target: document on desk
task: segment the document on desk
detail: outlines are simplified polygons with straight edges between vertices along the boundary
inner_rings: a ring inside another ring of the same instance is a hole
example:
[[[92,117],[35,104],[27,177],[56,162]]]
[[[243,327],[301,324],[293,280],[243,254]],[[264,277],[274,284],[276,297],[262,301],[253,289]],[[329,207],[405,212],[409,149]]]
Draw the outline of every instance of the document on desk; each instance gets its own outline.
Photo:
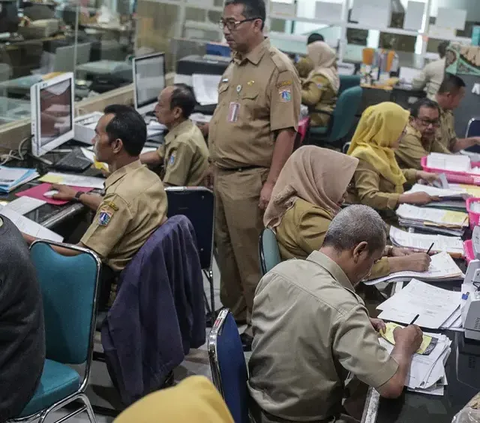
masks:
[[[441,199],[461,200],[465,200],[472,196],[464,189],[456,189],[458,190],[450,189],[445,189],[439,188],[432,186],[420,184],[416,184],[408,191],[404,193],[406,194],[418,192],[425,192],[431,196],[438,197]]]
[[[467,227],[469,223],[468,214],[462,212],[420,207],[414,206],[407,204],[401,204],[396,211],[397,216],[403,219],[422,222],[427,225],[435,225],[447,227],[460,228]]]
[[[198,103],[203,106],[208,105],[214,105],[218,103],[218,86],[220,82],[222,75],[192,74],[193,85],[193,89]]]
[[[55,183],[65,185],[81,187],[96,189],[104,189],[104,185],[105,179],[96,177],[85,176],[81,175],[66,174],[60,173],[50,172],[38,179],[42,182],[51,183]]]
[[[460,308],[461,298],[461,292],[446,290],[420,281],[413,278],[409,284],[377,307],[382,312],[378,317],[384,320],[393,321],[399,323],[408,324],[418,315],[416,323],[419,326],[432,329],[438,329]]]
[[[63,242],[63,237],[33,221],[25,217],[13,210],[0,206],[0,214],[6,217],[11,220],[14,225],[22,232],[37,238],[44,239],[57,242]]]
[[[427,156],[427,167],[434,169],[439,169],[453,171],[470,173],[471,169],[471,161],[470,157],[463,155],[448,154],[436,153],[432,153]]]
[[[5,208],[16,212],[20,214],[20,215],[24,215],[40,207],[47,202],[42,200],[25,196],[26,197],[20,197],[16,200],[12,201],[5,206]]]

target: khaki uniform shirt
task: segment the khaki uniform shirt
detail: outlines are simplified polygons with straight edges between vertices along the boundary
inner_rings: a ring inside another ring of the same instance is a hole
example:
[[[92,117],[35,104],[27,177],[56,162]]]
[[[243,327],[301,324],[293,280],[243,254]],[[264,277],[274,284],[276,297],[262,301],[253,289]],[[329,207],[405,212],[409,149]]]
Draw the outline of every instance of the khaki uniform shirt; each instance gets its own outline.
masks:
[[[329,121],[337,101],[337,93],[334,89],[330,81],[323,75],[315,73],[309,81],[305,82],[302,87],[302,103],[308,106],[310,111],[311,125],[314,126],[328,126]],[[316,113],[316,111],[321,111],[327,113]]]
[[[293,258],[305,259],[314,251],[318,250],[322,247],[325,236],[333,217],[328,211],[302,199],[297,199],[293,207],[286,212],[276,230],[276,234],[282,259],[285,260]],[[386,276],[390,273],[390,268],[388,260],[385,256],[373,266],[370,278],[374,279]]]
[[[435,97],[444,78],[445,72],[445,58],[438,60],[434,61],[425,66],[420,75],[412,81],[412,85],[413,89],[420,90],[426,88],[427,97],[430,99],[435,101]]]
[[[80,242],[101,256],[102,260],[115,271],[119,272],[125,268],[129,262],[150,236],[166,220],[167,208],[167,199],[164,187],[159,177],[138,161],[132,163],[117,170],[108,177],[105,183],[106,192],[92,223]]]
[[[396,188],[394,184],[385,178],[370,164],[364,160],[360,160],[354,175],[355,189],[349,193],[353,194],[349,198],[349,202],[363,204],[371,207],[377,210],[394,210],[398,205],[399,197],[404,192],[395,192]],[[408,183],[413,185],[416,181],[416,169],[404,169],[403,173]]]
[[[399,148],[395,150],[396,159],[399,165],[403,169],[413,169],[422,170],[421,161],[422,157],[428,156],[431,152],[448,154],[451,152],[435,138],[429,143],[422,141],[421,133],[408,123],[406,130],[406,134],[402,139],[400,143]]]
[[[223,75],[219,87],[219,100],[209,128],[209,143],[211,159],[216,166],[223,169],[233,169],[245,167],[270,167],[276,138],[276,131],[292,128],[297,131],[300,109],[300,83],[296,71],[288,57],[275,48],[270,46],[270,41],[266,39],[244,58],[236,56]]]
[[[450,151],[452,151],[454,146],[457,141],[457,136],[455,130],[455,119],[452,111],[440,109],[440,127],[437,133],[437,141]]]
[[[249,393],[262,409],[274,416],[297,422],[323,420],[341,413],[344,382],[349,371],[363,382],[375,388],[382,386],[395,375],[398,365],[378,342],[378,337],[370,322],[368,312],[362,299],[356,294],[350,281],[338,265],[322,253],[315,251],[305,260],[291,260],[280,264],[262,278],[256,290],[252,319],[254,337],[252,354],[249,364]]]
[[[208,167],[208,158],[209,154],[207,145],[199,128],[191,120],[186,120],[178,125],[166,135],[165,142],[157,151],[164,165],[162,176],[163,182],[170,185],[181,186],[197,186],[201,184],[204,173]]]
[[[308,56],[300,59],[295,65],[295,67],[297,71],[300,78],[307,78],[311,71],[313,71],[314,67],[313,61]]]

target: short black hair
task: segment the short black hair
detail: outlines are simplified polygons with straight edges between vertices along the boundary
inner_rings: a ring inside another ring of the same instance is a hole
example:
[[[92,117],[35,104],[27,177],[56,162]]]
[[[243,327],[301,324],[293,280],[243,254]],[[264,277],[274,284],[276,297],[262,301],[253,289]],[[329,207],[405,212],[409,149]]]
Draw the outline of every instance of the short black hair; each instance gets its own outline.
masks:
[[[444,41],[439,44],[437,49],[440,56],[440,58],[444,58],[446,54],[447,49],[450,43],[448,42],[450,41]]]
[[[232,5],[240,4],[244,6],[243,15],[247,19],[257,18],[262,20],[262,28],[263,30],[266,18],[266,8],[264,0],[225,0],[225,6]]]
[[[455,93],[463,87],[466,87],[466,85],[462,78],[459,77],[455,75],[447,73],[445,76],[443,81],[438,91],[439,94]]]
[[[307,45],[309,45],[315,42],[320,41],[324,41],[324,36],[318,33],[311,33],[307,40]]]
[[[176,107],[179,107],[182,111],[182,113],[185,118],[189,118],[193,111],[197,103],[193,90],[191,87],[185,84],[175,84],[171,95],[170,104],[170,108],[171,110]]]
[[[430,99],[426,98],[422,98],[417,101],[411,106],[410,113],[412,117],[417,118],[419,115],[420,110],[423,106],[424,107],[432,109],[436,109],[440,114],[440,109],[438,103]]]
[[[141,153],[147,138],[147,130],[145,121],[139,113],[133,108],[129,106],[116,104],[108,106],[104,109],[104,114],[113,114],[114,116],[108,124],[105,129],[111,143],[116,139],[121,139],[125,150],[131,156],[137,156]]]

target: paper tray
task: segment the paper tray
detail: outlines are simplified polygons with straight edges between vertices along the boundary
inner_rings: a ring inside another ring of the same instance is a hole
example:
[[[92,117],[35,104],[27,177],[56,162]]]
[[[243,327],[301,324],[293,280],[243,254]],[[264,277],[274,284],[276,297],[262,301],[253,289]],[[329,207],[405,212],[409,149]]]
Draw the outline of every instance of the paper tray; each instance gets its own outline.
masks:
[[[446,175],[448,182],[463,184],[475,185],[480,186],[480,175],[476,174],[472,174],[464,172],[452,171],[441,169],[431,168],[427,166],[427,155],[421,159],[421,164],[424,171],[438,174],[443,173]]]

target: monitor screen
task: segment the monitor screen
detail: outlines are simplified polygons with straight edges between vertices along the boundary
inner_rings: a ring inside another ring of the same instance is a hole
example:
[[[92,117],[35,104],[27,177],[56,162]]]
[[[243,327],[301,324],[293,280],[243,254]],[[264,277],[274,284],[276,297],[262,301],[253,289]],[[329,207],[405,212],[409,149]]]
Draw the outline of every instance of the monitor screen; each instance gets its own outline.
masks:
[[[156,54],[135,59],[134,70],[136,105],[137,110],[141,109],[147,106],[156,104],[159,93],[165,88],[165,57],[163,53]]]
[[[72,130],[72,124],[73,114],[71,109],[72,99],[72,89],[71,80],[68,79],[41,89],[40,90],[40,141],[41,147],[45,146],[68,132]]]

